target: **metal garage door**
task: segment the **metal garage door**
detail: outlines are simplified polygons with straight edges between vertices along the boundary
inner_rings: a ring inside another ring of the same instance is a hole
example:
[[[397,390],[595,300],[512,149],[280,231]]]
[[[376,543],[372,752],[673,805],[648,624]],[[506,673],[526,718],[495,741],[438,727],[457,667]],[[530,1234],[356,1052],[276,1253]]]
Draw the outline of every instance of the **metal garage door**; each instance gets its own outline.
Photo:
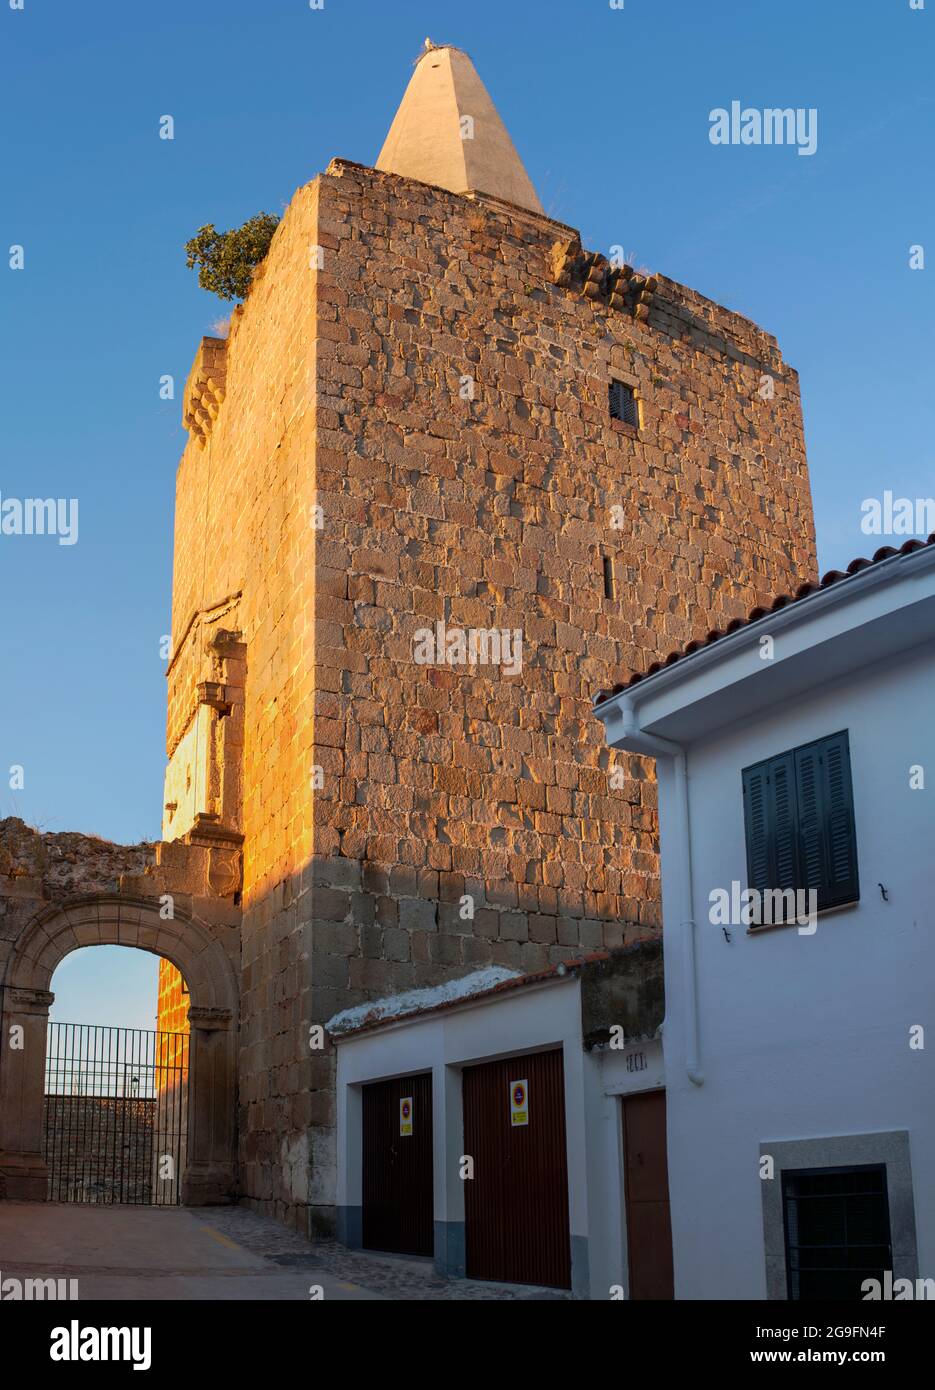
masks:
[[[365,1248],[431,1257],[434,1251],[431,1074],[423,1074],[364,1086],[362,1101],[362,1243]]]
[[[566,1288],[570,1287],[570,1249],[562,1051],[557,1050],[466,1068],[463,1074],[465,1154],[474,1158],[474,1178],[465,1182],[466,1270],[468,1277]]]

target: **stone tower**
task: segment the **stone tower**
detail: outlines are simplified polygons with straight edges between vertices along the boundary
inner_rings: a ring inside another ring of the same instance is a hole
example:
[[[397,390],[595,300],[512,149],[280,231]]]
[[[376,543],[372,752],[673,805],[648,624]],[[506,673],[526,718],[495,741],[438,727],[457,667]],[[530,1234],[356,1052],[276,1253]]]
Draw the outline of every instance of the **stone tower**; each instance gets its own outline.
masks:
[[[797,377],[768,333],[683,286],[585,250],[576,231],[548,217],[469,57],[453,47],[426,47],[374,169],[338,159],[295,194],[226,340],[204,339],[186,385],[184,419],[191,436],[178,470],[165,839],[243,850],[240,1067],[240,1190],[256,1207],[306,1229],[328,1229],[334,1197],[332,1056],[310,1045],[310,1029],[348,1005],[499,963],[525,972],[657,930],[655,790],[650,766],[633,757],[611,766],[590,704],[593,693],[736,616],[815,573],[815,550]]]

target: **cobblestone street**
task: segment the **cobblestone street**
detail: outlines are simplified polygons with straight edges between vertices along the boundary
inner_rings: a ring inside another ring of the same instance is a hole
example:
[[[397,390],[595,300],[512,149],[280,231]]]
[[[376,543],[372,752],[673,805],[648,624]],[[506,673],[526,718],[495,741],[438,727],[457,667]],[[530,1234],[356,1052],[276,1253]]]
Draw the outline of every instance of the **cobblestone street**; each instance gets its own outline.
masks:
[[[226,1207],[190,1212],[198,1219],[202,1219],[242,1247],[280,1267],[307,1270],[310,1277],[317,1272],[368,1290],[371,1296],[397,1300],[563,1300],[571,1297],[563,1291],[467,1280],[447,1280],[436,1275],[431,1261],[349,1250],[333,1241],[308,1242],[299,1235],[242,1207]]]

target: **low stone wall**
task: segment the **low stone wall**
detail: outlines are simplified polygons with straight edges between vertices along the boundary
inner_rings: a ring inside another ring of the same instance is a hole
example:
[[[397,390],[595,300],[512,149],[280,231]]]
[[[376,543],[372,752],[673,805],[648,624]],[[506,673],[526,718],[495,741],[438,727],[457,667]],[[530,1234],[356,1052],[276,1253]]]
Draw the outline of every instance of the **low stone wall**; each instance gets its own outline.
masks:
[[[156,1183],[156,1161],[160,1150],[155,1099],[62,1095],[45,1096],[44,1113],[45,1157],[50,1166],[48,1199],[97,1203],[165,1203],[167,1183]]]

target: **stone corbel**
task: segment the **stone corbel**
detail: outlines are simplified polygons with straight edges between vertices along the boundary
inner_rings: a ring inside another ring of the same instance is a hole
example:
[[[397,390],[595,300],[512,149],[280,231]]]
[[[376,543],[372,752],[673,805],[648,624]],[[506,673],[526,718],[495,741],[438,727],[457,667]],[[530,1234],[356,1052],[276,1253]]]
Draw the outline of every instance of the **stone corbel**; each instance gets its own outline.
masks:
[[[47,1013],[54,1001],[55,997],[54,993],[46,990],[18,987],[9,987],[8,992],[10,1005],[14,1012],[25,1014],[40,1014]]]
[[[226,393],[226,366],[227,340],[206,336],[202,341],[185,387],[183,413],[183,424],[203,448],[206,444]]]
[[[225,1031],[231,1028],[233,1019],[231,1010],[223,1008],[190,1005],[188,1012],[188,1019],[191,1028],[206,1031]]]
[[[550,269],[553,281],[559,287],[575,291],[596,302],[605,303],[614,311],[631,313],[640,322],[648,318],[653,297],[658,286],[658,277],[639,274],[631,265],[612,266],[601,253],[585,251],[576,239],[554,242],[550,255]]]
[[[201,705],[206,705],[214,709],[220,714],[226,715],[230,713],[232,703],[226,687],[223,683],[208,680],[199,682],[197,686],[197,702]]]
[[[227,629],[219,628],[214,631],[207,642],[208,649],[221,658],[227,660],[243,660],[246,653],[246,645],[243,640],[241,632]]]

